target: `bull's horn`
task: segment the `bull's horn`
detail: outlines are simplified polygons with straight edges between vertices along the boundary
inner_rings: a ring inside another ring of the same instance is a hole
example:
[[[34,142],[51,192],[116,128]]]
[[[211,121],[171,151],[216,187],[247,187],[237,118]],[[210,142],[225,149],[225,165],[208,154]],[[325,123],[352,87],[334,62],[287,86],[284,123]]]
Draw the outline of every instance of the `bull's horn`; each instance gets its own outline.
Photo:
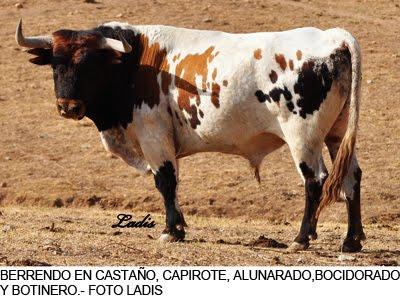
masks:
[[[124,53],[128,53],[132,51],[132,47],[131,46],[125,39],[121,34],[120,37],[121,41],[119,40],[108,38],[104,38],[104,42],[102,48],[107,49],[111,49]]]
[[[19,46],[21,46],[29,48],[51,48],[52,42],[52,37],[48,36],[24,37],[23,33],[22,32],[22,19],[20,19],[16,29],[15,37],[17,42]]]

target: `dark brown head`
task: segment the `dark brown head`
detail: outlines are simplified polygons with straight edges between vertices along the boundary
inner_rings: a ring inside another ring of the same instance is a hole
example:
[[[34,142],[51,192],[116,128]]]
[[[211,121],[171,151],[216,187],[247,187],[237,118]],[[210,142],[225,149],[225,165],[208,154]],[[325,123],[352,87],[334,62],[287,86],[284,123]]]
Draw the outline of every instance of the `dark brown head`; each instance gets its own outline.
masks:
[[[91,30],[85,31],[61,30],[54,32],[52,36],[25,37],[22,33],[22,21],[20,20],[16,30],[16,40],[19,45],[24,47],[31,48],[27,52],[36,56],[28,61],[37,65],[52,65],[53,73],[57,108],[60,115],[67,118],[77,119],[81,119],[86,115],[87,109],[93,99],[95,99],[97,94],[101,93],[102,87],[106,85],[110,75],[109,71],[113,65],[120,63],[120,56],[133,50],[121,35],[119,40],[104,37],[100,32]]]

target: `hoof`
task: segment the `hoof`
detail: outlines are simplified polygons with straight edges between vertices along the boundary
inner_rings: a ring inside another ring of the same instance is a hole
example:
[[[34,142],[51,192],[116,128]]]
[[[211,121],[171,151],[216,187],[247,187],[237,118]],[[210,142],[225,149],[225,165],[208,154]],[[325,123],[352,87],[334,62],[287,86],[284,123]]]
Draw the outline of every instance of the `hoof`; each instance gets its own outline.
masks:
[[[340,250],[343,252],[349,253],[360,252],[362,248],[361,240],[359,239],[346,238],[343,243]],[[365,235],[364,238],[365,240]]]
[[[308,235],[308,236],[310,240],[316,240],[318,238],[318,234],[315,232],[311,233]]]
[[[309,245],[309,243],[308,242],[304,243],[294,242],[288,247],[287,252],[294,253],[308,249]]]
[[[175,229],[173,230],[171,230],[167,228],[165,229],[159,239],[159,241],[164,242],[176,242],[183,241],[185,237],[185,232],[182,225],[177,225]]]
[[[165,233],[161,234],[161,235],[158,240],[163,243],[176,242],[180,241],[173,235],[168,233]]]

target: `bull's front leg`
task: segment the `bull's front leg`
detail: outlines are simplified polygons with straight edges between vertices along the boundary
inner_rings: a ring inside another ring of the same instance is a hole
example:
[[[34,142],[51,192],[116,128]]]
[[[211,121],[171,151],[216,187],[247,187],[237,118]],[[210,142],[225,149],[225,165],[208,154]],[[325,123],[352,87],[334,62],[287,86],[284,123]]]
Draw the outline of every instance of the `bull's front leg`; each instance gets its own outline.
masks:
[[[166,213],[166,225],[160,238],[161,241],[172,242],[180,241],[184,240],[185,234],[184,226],[187,226],[180,208],[177,195],[178,185],[178,163],[175,157],[175,149],[173,140],[166,128],[157,123],[153,123],[155,127],[150,128],[141,127],[145,129],[143,134],[140,134],[140,144],[145,158],[149,165],[154,176],[155,186],[161,194],[163,199]]]
[[[154,173],[155,185],[163,197],[166,213],[166,226],[159,240],[170,242],[181,241],[185,238],[185,233],[184,227],[186,224],[177,199],[178,175],[177,163],[174,161],[166,160]]]

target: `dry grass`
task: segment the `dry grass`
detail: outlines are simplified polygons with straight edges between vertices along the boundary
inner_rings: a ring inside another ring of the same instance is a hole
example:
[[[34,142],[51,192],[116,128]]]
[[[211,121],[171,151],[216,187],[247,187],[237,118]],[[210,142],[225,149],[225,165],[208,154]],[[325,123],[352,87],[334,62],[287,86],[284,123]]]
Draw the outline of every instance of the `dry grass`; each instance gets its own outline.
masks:
[[[338,263],[336,250],[339,244],[339,238],[345,231],[346,212],[343,203],[336,204],[322,215],[321,239],[314,247],[319,249],[295,256],[268,250],[254,250],[247,247],[214,243],[217,239],[249,241],[263,234],[288,243],[296,235],[303,208],[303,189],[286,147],[270,155],[261,171],[262,185],[257,185],[245,161],[239,158],[220,154],[202,154],[183,159],[180,168],[180,202],[189,224],[189,239],[205,238],[207,242],[160,246],[147,238],[145,233],[124,232],[117,236],[110,235],[109,222],[92,228],[106,234],[90,234],[78,225],[112,218],[117,212],[98,210],[103,208],[162,214],[163,206],[151,177],[142,178],[120,161],[107,156],[101,145],[96,130],[88,120],[74,122],[60,118],[56,112],[51,71],[45,67],[40,68],[27,63],[28,55],[15,45],[13,35],[18,18],[23,15],[25,32],[29,34],[46,34],[61,28],[88,28],[109,20],[127,21],[133,24],[161,24],[238,32],[283,30],[303,26],[326,28],[339,26],[348,29],[359,39],[363,52],[363,78],[360,128],[357,144],[357,150],[363,171],[362,194],[362,210],[368,239],[364,253],[357,255],[357,264],[380,263],[381,259],[398,259],[400,233],[397,226],[400,214],[399,110],[396,97],[400,92],[398,67],[400,63],[399,37],[400,9],[396,1],[351,0],[339,1],[296,1],[282,0],[260,1],[184,1],[170,0],[117,2],[106,0],[91,4],[80,1],[52,1],[36,0],[22,1],[23,9],[16,9],[15,1],[3,0],[0,4],[1,29],[0,64],[0,182],[7,186],[0,188],[0,201],[6,216],[2,223],[10,222],[9,214],[32,221],[33,230],[21,219],[15,232],[0,233],[3,244],[0,251],[7,259],[2,261],[13,262],[33,256],[53,264],[191,264],[273,264],[277,255],[279,263],[291,264],[304,257],[304,264],[323,264]],[[41,237],[59,236],[62,249],[69,251],[54,255],[40,248]],[[51,225],[52,220],[58,220],[55,224],[78,233],[73,235],[66,232],[47,232],[38,228]],[[80,223],[61,223],[61,216],[78,219]],[[109,245],[114,239],[127,246]],[[62,209],[49,209],[54,205],[63,205]],[[151,235],[156,236],[161,229],[160,225]],[[82,209],[91,205],[97,209]],[[129,247],[138,248],[137,254]]]
[[[261,234],[285,244],[291,243],[293,233],[298,227],[299,223],[273,224],[267,221],[205,217],[192,217],[186,242],[180,243],[164,244],[155,240],[163,227],[163,216],[156,214],[151,216],[156,222],[155,228],[149,229],[115,229],[111,227],[120,211],[93,209],[72,209],[6,207],[2,209],[3,215],[0,219],[0,226],[4,231],[0,237],[0,265],[16,265],[29,264],[72,265],[243,265],[393,265],[398,265],[400,253],[394,242],[398,236],[399,226],[367,225],[366,231],[374,233],[365,245],[365,250],[361,253],[349,256],[350,260],[341,261],[338,259],[340,238],[346,226],[343,224],[325,223],[319,227],[320,239],[314,243],[308,251],[294,254],[287,253],[285,249],[251,245]],[[146,213],[135,213],[135,219],[142,219]]]

